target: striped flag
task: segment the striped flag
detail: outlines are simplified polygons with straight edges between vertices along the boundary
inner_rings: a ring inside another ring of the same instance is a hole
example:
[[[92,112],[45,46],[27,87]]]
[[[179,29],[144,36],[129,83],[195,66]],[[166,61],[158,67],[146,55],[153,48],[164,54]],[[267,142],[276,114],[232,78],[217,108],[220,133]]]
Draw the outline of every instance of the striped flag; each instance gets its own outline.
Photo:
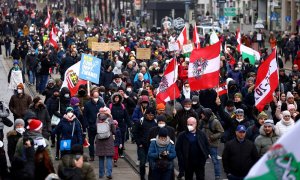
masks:
[[[44,23],[44,25],[47,29],[50,25],[51,18],[50,13],[48,8],[47,17],[47,18]]]
[[[257,74],[254,92],[255,104],[256,108],[260,111],[262,111],[263,110],[265,105],[273,100],[273,93],[278,86],[279,82],[278,69],[276,58],[276,49],[275,49],[266,60],[258,69]]]
[[[188,43],[188,38],[187,31],[186,27],[184,27],[177,39],[177,41],[176,42],[180,45],[178,46],[182,48],[182,46]]]
[[[195,45],[196,43],[196,48],[200,48],[200,42],[199,35],[197,31],[197,27],[195,23],[194,27],[193,36],[193,41]]]
[[[156,98],[157,104],[162,103],[166,104],[165,103],[171,100],[173,100],[179,97],[180,95],[180,91],[176,83],[178,76],[178,67],[177,62],[175,58],[173,58],[169,63],[165,71],[161,81],[158,89]]]
[[[227,94],[227,83],[225,82],[222,83],[218,85],[220,86],[216,89],[217,94],[220,96],[225,95],[223,94]]]
[[[216,43],[207,47],[193,50],[190,56],[190,59],[188,75],[188,79],[190,86],[191,90],[201,90],[205,89],[214,88],[218,86],[219,82],[220,59],[220,41]]]
[[[52,45],[56,50],[58,48],[57,37],[57,29],[53,24],[51,31],[49,35],[50,41],[50,45]]]

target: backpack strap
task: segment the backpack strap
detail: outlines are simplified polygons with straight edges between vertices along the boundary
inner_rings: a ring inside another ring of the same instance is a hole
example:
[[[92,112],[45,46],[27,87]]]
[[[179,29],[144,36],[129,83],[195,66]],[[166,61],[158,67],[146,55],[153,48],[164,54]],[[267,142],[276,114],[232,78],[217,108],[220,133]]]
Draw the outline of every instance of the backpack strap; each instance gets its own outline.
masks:
[[[109,108],[111,111],[112,107],[112,103],[109,104]]]

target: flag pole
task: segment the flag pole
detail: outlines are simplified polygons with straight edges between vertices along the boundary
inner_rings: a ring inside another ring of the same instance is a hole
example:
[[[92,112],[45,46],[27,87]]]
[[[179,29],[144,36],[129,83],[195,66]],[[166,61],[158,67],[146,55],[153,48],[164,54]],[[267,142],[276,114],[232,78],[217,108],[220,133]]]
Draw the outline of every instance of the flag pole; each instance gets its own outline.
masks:
[[[87,86],[88,96],[90,96],[90,81],[87,81]]]
[[[279,86],[278,85],[279,93],[279,97],[280,99],[281,88],[281,84],[279,80],[279,68],[278,57],[277,50],[277,46],[276,44],[274,51],[275,49],[275,54],[277,65],[278,78]]]

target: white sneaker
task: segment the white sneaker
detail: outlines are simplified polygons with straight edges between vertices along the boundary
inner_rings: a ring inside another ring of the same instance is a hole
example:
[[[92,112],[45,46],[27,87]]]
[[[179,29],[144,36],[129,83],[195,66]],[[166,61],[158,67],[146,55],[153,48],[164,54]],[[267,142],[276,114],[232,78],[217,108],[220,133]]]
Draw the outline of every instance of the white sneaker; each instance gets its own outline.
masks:
[[[222,158],[222,157],[218,155],[217,158],[219,160],[223,159]]]
[[[148,167],[149,165],[148,161],[145,165],[145,167]]]
[[[140,161],[138,159],[136,162],[136,166],[138,167],[140,163]]]

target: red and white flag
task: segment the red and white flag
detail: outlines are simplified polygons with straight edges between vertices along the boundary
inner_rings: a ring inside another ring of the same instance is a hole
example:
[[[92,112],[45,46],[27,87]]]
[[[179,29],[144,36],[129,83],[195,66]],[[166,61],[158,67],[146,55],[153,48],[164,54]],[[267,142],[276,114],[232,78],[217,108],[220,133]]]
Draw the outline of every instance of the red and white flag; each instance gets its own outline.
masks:
[[[75,96],[77,93],[78,89],[81,84],[87,84],[87,81],[85,80],[79,79],[80,61],[78,62],[67,69],[64,76],[64,80],[62,85],[62,89],[63,87],[67,87],[70,91],[71,96]]]
[[[48,8],[48,10],[47,19],[45,20],[44,25],[47,29],[50,25],[51,18],[50,13]]]
[[[241,44],[241,38],[240,29],[237,29],[236,33],[236,37],[238,45]]]
[[[176,42],[178,43],[179,47],[183,48],[182,47],[182,46],[188,43],[188,39],[187,30],[185,26],[178,37]]]
[[[190,56],[190,59],[188,75],[188,80],[192,91],[197,90],[201,90],[205,89],[214,88],[218,86],[219,82],[220,59],[220,58],[220,41],[208,47],[193,50]]]
[[[50,45],[52,45],[56,50],[58,48],[57,37],[57,29],[53,24],[51,31],[49,35],[50,39]]]
[[[165,103],[171,100],[173,100],[179,97],[180,95],[180,91],[176,83],[178,76],[178,66],[175,58],[173,58],[169,63],[165,71],[161,81],[158,89],[156,98],[157,104],[162,103],[166,104]]]
[[[193,41],[195,45],[196,43],[196,48],[200,48],[200,42],[199,35],[197,31],[197,27],[195,23],[194,27],[193,36]]]
[[[216,89],[217,94],[220,96],[225,95],[223,94],[227,94],[227,83],[225,82],[222,83],[218,85],[220,86]]]
[[[273,93],[278,86],[279,82],[278,72],[278,68],[276,58],[276,50],[274,50],[266,60],[266,61],[262,63],[258,69],[257,74],[254,92],[255,101],[255,105],[258,110],[261,111],[264,109],[265,105],[273,100]]]

